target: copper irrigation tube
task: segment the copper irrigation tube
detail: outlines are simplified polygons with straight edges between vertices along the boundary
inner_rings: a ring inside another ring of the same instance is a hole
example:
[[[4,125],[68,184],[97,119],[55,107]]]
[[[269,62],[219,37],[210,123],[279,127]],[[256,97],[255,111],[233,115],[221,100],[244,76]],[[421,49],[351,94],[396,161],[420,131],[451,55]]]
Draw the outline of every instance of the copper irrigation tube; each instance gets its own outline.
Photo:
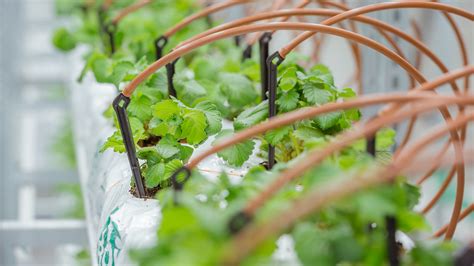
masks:
[[[169,63],[178,58],[183,54],[203,45],[222,38],[239,35],[250,32],[266,30],[281,29],[286,29],[319,30],[348,38],[361,43],[379,51],[398,63],[408,71],[410,71],[421,83],[425,80],[422,75],[405,60],[382,45],[360,35],[326,26],[316,25],[306,25],[302,23],[269,23],[269,24],[250,26],[246,26],[239,29],[234,29],[211,35],[179,49],[167,55],[151,65],[136,77],[117,97],[114,101],[113,106],[119,117],[120,126],[133,174],[137,185],[138,193],[141,198],[144,194],[144,188],[142,182],[139,163],[136,154],[130,127],[125,109],[126,109],[130,101],[129,97],[138,84],[152,74],[159,68]],[[449,113],[446,115],[449,117]]]
[[[177,58],[183,54],[195,48],[220,38],[224,38],[228,36],[238,35],[244,32],[261,29],[265,30],[264,25],[257,25],[250,29],[238,30],[229,30],[226,34],[222,33],[218,36],[214,36],[214,34],[205,38],[196,41],[191,44],[186,45],[179,49],[178,49],[167,55],[150,66],[143,72],[135,78],[123,92],[123,96],[129,97],[139,83],[145,79],[159,68]],[[272,26],[276,26],[278,24],[289,24],[287,23],[273,23]],[[394,55],[394,58],[401,59],[396,55]],[[312,27],[322,27],[320,26],[312,25]],[[393,53],[389,51],[388,54]],[[409,66],[408,69],[412,69]],[[406,64],[404,64],[406,69]],[[416,74],[416,68],[415,71]]]
[[[420,98],[409,98],[415,96],[428,97],[428,95],[413,94],[405,95],[395,95],[387,95],[367,97],[362,97],[358,99],[340,103],[332,103],[317,107],[303,109],[282,115],[273,119],[237,133],[231,138],[216,144],[213,148],[201,154],[187,164],[188,169],[194,168],[197,164],[208,156],[244,140],[266,132],[273,129],[291,124],[295,122],[313,117],[323,113],[339,110],[360,107],[375,104],[390,102],[407,102],[408,99],[422,99]],[[431,82],[423,84],[418,90],[429,90],[442,85],[458,78],[474,73],[474,65],[445,75]],[[286,183],[286,181],[280,180],[276,180],[271,187],[264,192],[257,198],[250,202],[245,208],[244,212],[249,215],[252,215],[257,207],[262,205],[273,193]],[[461,173],[458,177],[458,184],[463,183],[464,177]],[[311,167],[312,163],[308,160],[303,163],[311,163],[306,167]],[[459,147],[457,146],[456,152],[459,157]],[[462,193],[456,193],[459,195],[462,197]]]
[[[152,3],[154,1],[152,0],[141,0],[143,1],[139,1],[127,7],[122,10],[112,19],[112,23],[116,25],[117,24],[124,18],[128,15]]]
[[[241,231],[228,246],[230,252],[226,252],[224,260],[226,265],[233,265],[237,263],[267,237],[288,227],[295,221],[305,216],[318,210],[324,206],[334,201],[353,194],[366,188],[391,181],[395,175],[410,163],[412,158],[416,156],[418,151],[426,146],[431,142],[442,136],[453,129],[461,127],[469,121],[474,120],[474,114],[461,117],[449,122],[449,124],[431,134],[426,138],[410,147],[410,153],[406,156],[386,167],[380,169],[374,173],[357,178],[351,178],[342,182],[334,182],[319,189],[314,189],[301,199],[296,201],[292,207],[281,213],[273,219],[269,219],[265,225],[255,225],[246,228]],[[321,152],[323,158],[335,151],[332,145]],[[426,106],[418,109],[425,109]]]
[[[376,11],[395,8],[418,8],[433,9],[451,13],[467,18],[474,21],[474,15],[464,10],[460,9],[447,5],[437,3],[427,2],[391,2],[389,3],[382,3],[366,6],[359,8],[353,9],[340,15],[330,18],[320,23],[325,25],[331,23],[337,22],[349,17],[355,16],[366,13]],[[310,37],[316,33],[308,31],[301,34],[286,46],[280,49],[279,53],[283,58],[297,46]]]
[[[352,50],[353,55],[355,59],[356,71],[354,76],[356,80],[357,86],[357,90],[359,96],[363,93],[362,78],[363,71],[362,70],[362,64],[360,50],[357,44],[349,43]],[[343,11],[346,11],[350,9],[345,5],[346,4],[333,2],[330,1],[318,0],[318,3],[324,8],[328,6],[334,7]],[[405,58],[402,52],[397,45],[390,36],[381,31],[377,28],[380,34],[384,36],[387,40],[394,48],[398,54]],[[349,20],[349,25],[352,32],[358,32],[357,28],[353,20]],[[344,27],[341,23],[341,28],[345,28]]]
[[[273,30],[310,30],[343,37],[365,45],[380,52],[398,64],[408,72],[420,83],[427,81],[416,68],[415,68],[404,59],[395,53],[379,43],[358,34],[324,25],[289,22],[278,22],[276,23],[267,23],[255,25],[249,25],[227,30],[207,36],[179,48],[166,55],[152,64],[146,69],[138,75],[128,85],[123,91],[124,96],[129,97],[139,84],[160,68],[178,58],[191,51],[209,43],[222,39],[251,32]]]
[[[474,211],[474,204],[471,204],[463,210],[460,215],[458,220],[458,224],[461,221]],[[447,224],[433,234],[433,237],[440,237],[445,234],[449,226],[449,224]]]
[[[177,46],[178,48],[188,44],[194,41],[214,33],[221,32],[228,29],[235,28],[239,26],[247,25],[254,22],[271,18],[283,16],[307,16],[311,15],[332,16],[342,14],[341,11],[322,9],[292,9],[288,10],[285,10],[263,13],[234,21],[219,26],[199,34],[182,43]],[[387,31],[396,35],[413,45],[431,59],[440,70],[442,72],[446,74],[449,70],[443,63],[427,46],[400,30],[388,24],[372,18],[360,15],[355,17],[348,18],[354,20],[371,25],[378,28],[382,34],[382,32]],[[403,56],[402,51],[389,35],[384,34],[388,42],[392,45],[399,55]],[[455,92],[460,90],[454,81],[451,85]]]
[[[382,3],[363,7],[351,10],[343,14],[339,15],[339,17],[350,16],[354,14],[361,14],[367,12],[367,10],[375,11],[376,10],[382,10],[388,8],[395,7],[400,8],[417,7],[442,10],[445,14],[449,15],[448,12],[454,13],[459,12],[458,15],[465,14],[467,19],[474,20],[474,15],[470,13],[463,10],[458,9],[457,11],[454,11],[453,7],[445,5],[444,7],[433,5],[438,3],[422,2],[404,2],[402,3]],[[289,44],[281,49],[280,48],[279,55],[283,58],[292,50],[302,42],[315,34],[312,32],[303,33]],[[409,126],[404,142],[407,141],[411,134],[411,129],[412,131],[415,120],[416,119],[412,119]],[[322,22],[322,24],[331,23],[340,19],[336,16]],[[451,19],[452,24],[459,40],[460,33],[455,24]],[[462,43],[462,36],[461,38],[461,45]]]

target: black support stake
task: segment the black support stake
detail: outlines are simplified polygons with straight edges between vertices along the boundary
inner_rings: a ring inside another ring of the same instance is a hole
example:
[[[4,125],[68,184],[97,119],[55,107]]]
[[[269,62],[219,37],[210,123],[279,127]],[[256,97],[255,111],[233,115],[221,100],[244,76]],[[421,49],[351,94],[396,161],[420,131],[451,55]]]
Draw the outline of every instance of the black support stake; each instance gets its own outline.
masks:
[[[172,174],[171,179],[174,194],[173,192],[174,204],[178,205],[179,201],[178,196],[184,187],[184,184],[188,181],[191,176],[191,172],[190,169],[185,166],[183,166]],[[182,175],[183,173],[184,177],[180,175]]]
[[[275,117],[277,113],[276,100],[277,89],[278,81],[277,82],[278,75],[278,66],[282,63],[284,59],[279,53],[280,52],[276,52],[269,57],[268,57],[266,62],[268,74],[268,90],[269,112],[269,118]],[[268,169],[272,169],[275,163],[275,147],[269,144],[268,151]]]
[[[389,216],[386,219],[387,241],[387,249],[389,260],[389,265],[392,266],[398,266],[400,265],[399,258],[399,248],[396,239],[396,227],[397,229],[396,221],[395,217]]]
[[[239,232],[240,231],[253,220],[253,217],[243,211],[240,211],[231,218],[228,224],[228,229],[231,234],[235,234]]]
[[[131,99],[127,97],[121,93],[121,94],[114,99],[113,103],[113,107],[117,115],[120,128],[122,135],[123,141],[127,152],[128,158],[131,168],[138,194],[139,198],[143,198],[146,196],[144,186],[142,180],[139,163],[136,154],[135,145],[126,109]]]
[[[175,89],[174,83],[175,67],[176,64],[179,59],[179,58],[174,61],[166,65],[167,74],[168,88],[168,93],[170,97],[172,97],[171,96],[176,98],[177,97],[177,93]]]
[[[113,54],[115,53],[116,49],[115,36],[116,28],[116,24],[112,23],[105,25],[104,31],[106,34],[108,38],[110,47],[110,53]]]
[[[234,36],[234,42],[235,46],[239,47],[241,42],[241,36],[237,35],[239,36]]]
[[[400,265],[399,258],[399,248],[396,239],[396,233],[397,227],[396,222],[396,218],[392,216],[387,216],[385,219],[386,223],[387,243],[386,241],[387,248],[387,252],[390,266],[396,266]],[[376,158],[376,135],[367,138],[367,143],[366,150],[372,157]]]
[[[272,38],[272,34],[271,32],[267,32],[263,34],[259,40],[260,57],[261,87],[261,93],[262,101],[267,99],[268,77],[268,70],[266,66],[266,61],[269,56],[269,44]]]
[[[242,61],[246,61],[244,60],[249,59],[252,57],[252,47],[251,45],[247,45],[244,51],[243,52],[242,57]]]
[[[163,52],[164,48],[168,42],[168,38],[165,36],[161,36],[155,40],[154,43],[155,46],[156,60],[162,59],[160,58],[163,56]]]

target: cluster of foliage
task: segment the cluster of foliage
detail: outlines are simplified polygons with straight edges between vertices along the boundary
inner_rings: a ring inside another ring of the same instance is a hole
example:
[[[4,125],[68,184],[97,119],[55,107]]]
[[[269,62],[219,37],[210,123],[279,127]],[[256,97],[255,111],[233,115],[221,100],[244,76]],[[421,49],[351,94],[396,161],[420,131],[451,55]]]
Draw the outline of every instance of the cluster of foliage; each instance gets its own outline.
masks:
[[[430,229],[423,217],[412,209],[418,202],[420,193],[417,187],[408,184],[402,176],[394,183],[366,190],[347,199],[337,202],[310,216],[296,222],[285,231],[274,235],[258,246],[251,255],[245,258],[241,265],[262,265],[289,264],[312,265],[383,265],[387,262],[385,217],[389,215],[397,219],[399,229],[406,233]],[[223,173],[217,180],[211,180],[196,172],[179,195],[179,205],[174,204],[172,191],[166,190],[159,194],[158,198],[162,206],[163,217],[158,232],[158,244],[151,249],[134,251],[130,254],[141,265],[218,265],[229,251],[227,245],[233,236],[229,231],[227,225],[233,215],[242,208],[244,203],[258,195],[283,170],[291,166],[295,161],[280,163],[271,172],[260,166],[253,167],[242,180],[237,183]],[[342,151],[343,157],[335,156],[328,159],[301,177],[287,185],[280,191],[258,211],[254,223],[264,224],[281,211],[290,207],[291,202],[313,189],[338,179],[344,179],[355,174],[372,170],[374,160],[360,149],[360,142]],[[429,246],[418,242],[415,248],[409,252],[402,252],[403,265],[451,265],[453,246],[444,244]],[[279,238],[289,236],[292,240],[296,259],[287,260],[274,256]],[[377,149],[386,149],[385,145],[394,139],[390,129],[379,135],[386,142]],[[341,159],[348,156],[353,160]]]

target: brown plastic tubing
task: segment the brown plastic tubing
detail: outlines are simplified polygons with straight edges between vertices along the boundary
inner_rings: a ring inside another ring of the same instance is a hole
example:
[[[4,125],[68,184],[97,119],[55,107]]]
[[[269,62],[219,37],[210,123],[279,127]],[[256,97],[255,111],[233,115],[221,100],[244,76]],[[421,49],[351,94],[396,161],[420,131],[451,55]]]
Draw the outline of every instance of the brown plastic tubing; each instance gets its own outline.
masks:
[[[114,24],[118,24],[120,21],[121,20],[131,13],[144,7],[152,3],[152,0],[144,0],[137,2],[127,7],[122,10],[112,19],[112,23]]]
[[[362,68],[362,62],[360,50],[358,45],[354,43],[350,42],[349,44],[352,50],[353,55],[356,67],[355,77],[357,85],[357,90],[359,96],[363,93],[362,78],[363,73]],[[334,2],[318,0],[318,2],[323,8],[327,6],[331,6],[344,11],[348,11],[350,9],[344,4]],[[382,31],[377,28],[379,32],[394,48],[398,54],[404,58],[406,58],[401,51],[398,46],[389,35],[386,34]],[[349,20],[350,30],[358,33],[358,30],[353,20]],[[344,28],[343,24],[341,22],[341,28]],[[413,78],[410,79],[413,80]]]
[[[468,12],[464,10],[448,5],[438,3],[426,2],[391,2],[387,3],[381,3],[375,4],[353,9],[336,16],[330,18],[320,23],[326,25],[336,23],[345,19],[362,14],[382,10],[397,8],[421,8],[438,10],[455,14],[466,18],[470,20],[474,20],[474,14]],[[280,49],[280,55],[284,57],[297,46],[310,37],[316,33],[308,31],[302,34],[296,38],[286,46]]]
[[[320,209],[328,204],[367,188],[380,184],[392,181],[395,175],[405,167],[410,164],[412,159],[417,155],[420,150],[436,139],[474,119],[474,114],[470,114],[472,115],[460,117],[455,120],[451,121],[445,126],[429,135],[416,145],[410,147],[410,151],[407,156],[401,158],[395,162],[379,171],[370,171],[372,174],[360,177],[350,178],[342,182],[334,182],[319,189],[315,189],[302,198],[296,201],[291,207],[275,216],[262,225],[252,225],[243,229],[228,246],[228,251],[225,255],[224,261],[226,265],[235,265],[261,242],[275,233],[283,230],[288,227],[296,221]],[[321,151],[319,157],[324,158],[335,151],[334,144]],[[427,106],[420,106],[418,110],[426,109]],[[341,139],[338,143],[342,143]]]
[[[202,18],[213,13],[223,10],[230,7],[251,2],[255,2],[257,0],[228,0],[230,1],[226,1],[212,5],[186,18],[168,30],[163,34],[164,36],[169,38],[170,37],[180,30],[188,25],[192,22],[200,18]]]
[[[393,94],[373,96],[363,96],[359,98],[339,103],[331,103],[318,107],[313,107],[305,108],[284,114],[278,116],[267,121],[239,132],[234,135],[230,138],[218,143],[210,149],[200,154],[188,163],[188,167],[193,168],[203,160],[209,156],[224,149],[250,138],[264,133],[270,130],[292,124],[295,122],[311,118],[326,112],[335,111],[341,109],[347,109],[391,102],[408,102],[412,100],[417,100],[433,96],[422,93],[408,94]],[[444,75],[428,83],[426,83],[415,90],[419,91],[428,91],[457,79],[474,73],[474,66],[470,66]],[[415,96],[414,99],[410,97]]]
[[[463,210],[458,220],[458,224],[460,222],[470,214],[473,212],[474,212],[474,204],[471,204]],[[447,224],[433,234],[433,237],[437,238],[440,237],[445,234],[448,228],[449,224]]]
[[[197,35],[178,45],[178,48],[216,32],[220,32],[229,29],[259,21],[282,16],[307,16],[311,15],[332,16],[342,14],[342,11],[323,9],[288,9],[290,10],[285,10],[263,13],[220,25]],[[439,58],[423,43],[419,41],[402,31],[384,22],[365,16],[359,15],[358,17],[349,18],[360,22],[365,23],[387,31],[396,35],[413,45],[428,57],[435,63],[442,73],[447,73],[449,70]],[[455,92],[460,92],[460,90],[455,82],[451,82],[450,84]],[[394,47],[399,54],[401,54],[399,49],[395,43]],[[386,38],[393,45],[393,38]]]
[[[454,100],[450,100],[441,96],[437,96],[443,98],[443,101],[437,101],[433,100],[433,104],[428,101],[421,106],[417,107],[413,107],[407,111],[390,114],[380,117],[375,118],[365,125],[364,129],[358,129],[353,131],[349,131],[341,135],[340,141],[334,142],[325,149],[321,150],[314,150],[308,153],[307,158],[292,166],[292,168],[287,169],[279,176],[261,193],[247,204],[244,209],[245,213],[250,214],[254,214],[258,208],[262,206],[267,200],[286,184],[291,180],[299,176],[304,172],[310,169],[316,165],[329,154],[328,152],[332,153],[343,148],[347,145],[358,139],[371,136],[375,131],[389,123],[391,124],[412,116],[417,113],[413,111],[425,112],[435,107],[439,107],[447,105],[452,101],[459,104],[462,97],[454,97]],[[474,100],[474,97],[470,97],[470,100]]]
[[[408,72],[420,83],[427,82],[421,73],[408,62],[400,56],[381,44],[361,35],[340,29],[324,25],[288,22],[277,22],[275,23],[267,23],[255,25],[250,25],[228,30],[210,35],[197,40],[171,52],[149,66],[132,80],[122,92],[125,96],[129,97],[140,83],[166,64],[203,45],[222,39],[251,32],[274,30],[298,30],[315,31],[338,36],[349,39],[374,49],[383,54],[398,64]]]
[[[256,35],[249,39],[250,40],[246,43],[249,45],[254,45],[260,37],[261,35],[261,33],[257,33]],[[310,2],[309,0],[302,0],[300,3],[295,6],[295,8],[303,8],[307,6]],[[289,21],[287,20],[291,17],[289,16],[287,16],[282,18],[278,21],[282,22]],[[280,6],[276,8],[272,8],[271,12],[272,11],[275,11],[280,9],[282,7]],[[273,32],[274,34],[274,31]]]

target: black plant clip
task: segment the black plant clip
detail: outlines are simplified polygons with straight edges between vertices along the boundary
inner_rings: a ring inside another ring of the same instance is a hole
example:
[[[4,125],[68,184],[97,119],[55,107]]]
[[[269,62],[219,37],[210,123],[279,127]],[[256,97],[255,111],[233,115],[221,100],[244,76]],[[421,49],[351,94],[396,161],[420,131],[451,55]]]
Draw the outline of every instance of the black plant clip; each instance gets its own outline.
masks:
[[[177,93],[175,89],[174,83],[175,67],[176,63],[178,62],[179,58],[166,65],[167,75],[168,89],[168,93],[170,97],[172,97],[171,96],[176,98],[177,97]]]
[[[131,168],[132,173],[134,178],[139,198],[143,198],[146,196],[141,174],[140,170],[140,166],[136,154],[135,145],[126,109],[130,102],[130,98],[127,97],[121,93],[114,99],[113,103],[113,107],[117,115],[118,121],[120,128],[124,144],[127,152],[128,158]]]
[[[397,227],[396,222],[396,218],[392,216],[388,216],[385,218],[387,238],[386,242],[387,248],[387,252],[390,266],[396,266],[400,265],[399,258],[399,247],[396,238],[396,233]],[[367,138],[366,152],[370,154],[374,159],[376,156],[376,133],[372,136]]]
[[[190,169],[185,166],[183,166],[172,174],[172,176],[170,177],[172,185],[174,192],[174,203],[178,205],[178,196],[179,192],[181,192],[184,187],[184,185],[189,179],[191,175],[191,173]],[[184,178],[181,178],[180,174],[184,174]]]
[[[244,211],[240,211],[231,218],[228,225],[228,229],[231,234],[235,234],[239,232],[240,231],[253,220],[253,217],[245,212]]]
[[[267,99],[267,95],[266,94],[268,86],[268,69],[266,66],[266,61],[269,56],[269,45],[272,38],[272,33],[270,32],[266,32],[261,36],[259,40],[260,58],[261,85],[261,89],[262,93],[261,92],[262,101]]]
[[[455,258],[454,265],[457,266],[470,266],[474,265],[474,242],[471,242],[468,246],[461,251]]]
[[[115,23],[109,23],[104,25],[104,31],[109,41],[110,49],[110,53],[113,55],[115,53],[116,49],[115,36],[116,30],[117,28]]]
[[[387,242],[387,248],[389,263],[390,266],[396,266],[400,265],[399,256],[399,246],[396,240],[396,235],[397,225],[396,218],[392,216],[388,216],[384,219],[386,220]]]
[[[251,45],[247,45],[242,54],[242,62],[246,60],[251,58],[252,56],[252,47]]]
[[[164,48],[167,44],[168,43],[168,39],[166,36],[162,35],[154,41],[156,57],[156,60],[160,60],[163,55],[163,52]]]
[[[269,118],[275,117],[277,113],[276,98],[277,94],[278,78],[278,66],[282,63],[284,59],[279,52],[275,52],[275,53],[268,57],[266,61],[268,76],[268,87],[269,113]],[[275,147],[269,143],[268,152],[268,169],[272,169],[275,163]]]
[[[241,41],[242,36],[238,35],[236,36],[234,36],[234,43],[236,47],[240,47]]]
[[[366,152],[371,155],[371,156],[375,158],[376,156],[376,137],[374,136],[367,138],[366,142],[367,142],[366,148]]]

